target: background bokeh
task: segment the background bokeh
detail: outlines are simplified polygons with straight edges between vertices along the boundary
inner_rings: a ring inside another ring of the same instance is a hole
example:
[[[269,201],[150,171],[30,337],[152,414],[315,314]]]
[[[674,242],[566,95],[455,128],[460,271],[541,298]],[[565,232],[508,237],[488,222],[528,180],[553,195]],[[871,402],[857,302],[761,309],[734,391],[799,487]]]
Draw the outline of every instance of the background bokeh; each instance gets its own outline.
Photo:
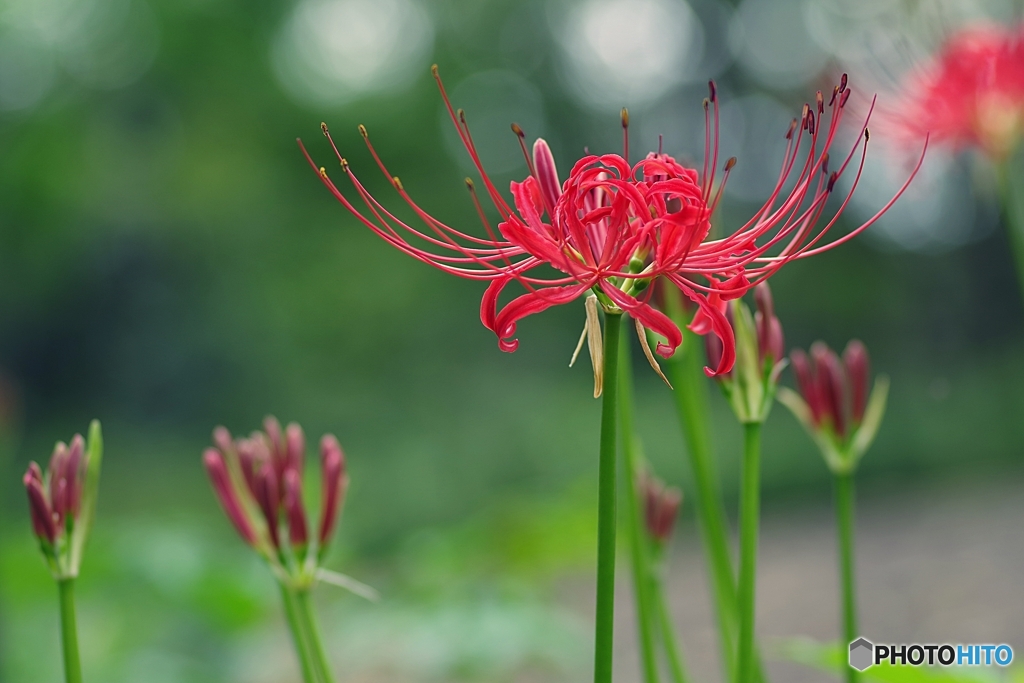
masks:
[[[30,535],[20,477],[29,459],[45,460],[53,444],[101,418],[107,442],[99,516],[79,587],[85,675],[91,681],[291,681],[297,678],[271,579],[221,517],[198,459],[216,423],[247,433],[268,413],[301,422],[312,438],[332,430],[346,448],[353,480],[331,565],[379,587],[385,599],[375,606],[324,587],[316,595],[341,680],[585,680],[589,670],[589,581],[595,541],[597,407],[587,366],[565,367],[583,322],[583,305],[556,308],[520,324],[520,351],[504,355],[476,317],[481,285],[450,278],[391,249],[355,222],[324,190],[294,144],[301,135],[317,160],[332,169],[322,119],[370,190],[393,199],[355,129],[363,122],[391,168],[425,208],[457,225],[477,225],[462,178],[470,170],[428,71],[435,61],[455,102],[466,109],[485,163],[501,186],[526,174],[510,121],[549,141],[564,173],[581,150],[619,150],[619,107],[630,107],[634,151],[658,146],[683,159],[701,158],[706,79],[717,78],[723,109],[723,157],[740,157],[719,220],[728,226],[759,203],[774,183],[788,121],[814,92],[846,68],[856,89],[886,91],[951,28],[978,17],[1007,22],[1022,12],[1013,2],[846,0],[539,0],[482,2],[478,0],[0,0],[0,681],[55,681],[59,670],[54,589]],[[937,150],[900,207],[862,237],[836,251],[792,265],[772,281],[788,345],[862,338],[893,385],[888,416],[861,472],[862,511],[880,529],[897,530],[923,509],[999,531],[998,547],[1023,547],[1024,537],[1001,526],[1024,473],[1024,310],[984,160]],[[829,478],[820,457],[788,413],[778,408],[766,425],[765,516],[783,542],[817,519],[828,529]],[[638,364],[639,425],[648,455],[664,479],[689,487],[682,442],[667,388]],[[686,606],[703,598],[692,511],[685,506],[677,544],[680,618],[695,620],[694,665],[714,668],[714,654],[700,651],[712,622]],[[979,554],[935,587],[987,585],[1002,595],[1003,565],[939,526],[919,566],[946,553]],[[906,162],[878,135],[866,180],[848,215],[868,218],[902,182]],[[985,616],[1000,606],[995,598],[942,621],[945,637],[1024,643]],[[739,431],[711,386],[722,481],[733,502]],[[834,606],[792,604],[786,634],[835,639]],[[866,571],[885,569],[906,545],[870,554]],[[921,623],[909,617],[890,638],[912,642]],[[831,573],[831,545],[817,550]],[[885,618],[864,621],[885,632]]]

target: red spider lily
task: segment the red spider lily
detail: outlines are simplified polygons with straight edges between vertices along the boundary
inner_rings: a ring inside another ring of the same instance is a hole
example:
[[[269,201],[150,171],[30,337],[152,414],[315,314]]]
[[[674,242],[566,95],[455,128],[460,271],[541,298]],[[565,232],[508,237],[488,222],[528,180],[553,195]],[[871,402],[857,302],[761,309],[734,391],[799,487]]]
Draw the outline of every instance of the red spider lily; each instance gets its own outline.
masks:
[[[1010,152],[1024,129],[1024,23],[1011,27],[989,24],[980,24],[967,27],[951,35],[928,63],[911,73],[903,87],[904,94],[899,107],[891,113],[894,132],[908,142],[916,142],[929,133],[935,140],[946,142],[957,148],[976,145],[994,158],[1002,158]]]
[[[500,218],[497,234],[488,222],[470,179],[466,179],[487,237],[474,236],[444,224],[418,206],[376,153],[363,126],[359,130],[377,165],[427,228],[419,230],[399,220],[364,188],[322,124],[344,172],[365,209],[359,209],[335,185],[323,167],[318,167],[299,141],[304,155],[333,195],[357,219],[391,245],[417,259],[457,276],[489,282],[481,303],[481,322],[498,336],[500,349],[514,352],[517,321],[591,291],[608,313],[628,312],[639,324],[665,338],[656,348],[660,356],[669,357],[683,340],[673,321],[649,304],[653,279],[666,277],[700,308],[690,327],[700,334],[712,333],[721,339],[724,350],[716,369],[706,368],[708,375],[730,371],[735,358],[735,340],[723,312],[726,301],[740,296],[791,260],[813,255],[853,237],[874,222],[903,192],[921,162],[890,202],[864,224],[831,243],[820,243],[850,199],[847,195],[835,215],[820,230],[815,228],[838,178],[852,165],[859,180],[868,141],[866,124],[837,169],[829,173],[829,157],[849,94],[845,79],[833,89],[826,125],[824,97],[818,92],[815,106],[805,105],[799,119],[794,119],[786,136],[789,142],[775,189],[751,220],[726,237],[709,240],[712,216],[735,158],[727,160],[720,184],[715,185],[718,162],[718,102],[713,81],[706,102],[706,146],[702,172],[687,168],[659,150],[632,166],[628,160],[628,114],[623,109],[624,154],[587,155],[577,161],[561,185],[548,144],[539,138],[528,155],[522,130],[513,124],[531,174],[522,182],[510,183],[514,206],[509,205],[482,167],[463,112],[452,107],[435,66],[433,73],[450,116]],[[505,287],[514,280],[527,291],[502,306],[497,303]],[[532,272],[545,264],[561,274],[545,278]]]
[[[283,432],[276,418],[269,417],[264,420],[264,431],[253,432],[249,438],[233,439],[225,427],[217,427],[213,439],[217,447],[205,449],[203,459],[218,499],[238,533],[248,544],[260,548],[264,537],[276,554],[281,551],[281,529],[287,530],[287,540],[299,556],[304,556],[309,539],[306,513],[302,497],[302,476],[305,448],[305,437],[300,425],[291,422]],[[336,524],[338,513],[347,484],[343,455],[335,437],[328,433],[321,441],[323,500],[317,544],[321,558]],[[253,507],[258,508],[263,524],[258,525],[248,509]],[[232,466],[237,467],[238,483],[231,475]],[[261,536],[260,528],[266,528],[265,536]]]

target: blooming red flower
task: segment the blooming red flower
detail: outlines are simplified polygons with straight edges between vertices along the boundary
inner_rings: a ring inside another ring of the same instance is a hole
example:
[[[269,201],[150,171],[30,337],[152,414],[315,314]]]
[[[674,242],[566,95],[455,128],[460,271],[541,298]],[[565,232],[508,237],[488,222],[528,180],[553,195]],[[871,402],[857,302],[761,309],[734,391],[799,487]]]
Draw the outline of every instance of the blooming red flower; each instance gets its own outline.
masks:
[[[789,143],[775,189],[750,221],[726,237],[711,239],[711,220],[735,157],[725,162],[721,182],[715,186],[718,163],[718,102],[713,82],[706,102],[706,149],[702,170],[687,168],[659,150],[631,166],[628,145],[628,114],[623,110],[624,154],[587,155],[576,162],[565,181],[561,183],[548,144],[539,138],[528,155],[522,130],[513,124],[531,174],[521,182],[511,182],[511,206],[483,169],[462,110],[453,109],[434,66],[433,72],[453,123],[501,220],[494,232],[476,196],[472,180],[466,179],[487,235],[482,238],[449,226],[420,209],[378,156],[363,125],[359,129],[377,165],[426,227],[421,230],[399,220],[364,188],[322,124],[343,169],[365,209],[356,208],[298,141],[306,158],[338,201],[369,229],[408,255],[457,276],[489,282],[481,303],[481,322],[497,334],[501,350],[516,350],[516,323],[525,317],[592,292],[608,313],[626,313],[666,340],[656,350],[666,358],[683,342],[676,324],[650,304],[653,279],[667,278],[700,308],[690,327],[700,334],[712,333],[722,340],[723,354],[712,374],[729,371],[735,358],[735,341],[723,312],[726,301],[740,296],[789,261],[808,256],[850,239],[876,220],[905,189],[906,184],[874,218],[827,245],[821,238],[837,222],[838,212],[821,228],[815,229],[838,177],[852,167],[859,179],[868,138],[866,121],[852,148],[830,174],[829,157],[849,94],[845,79],[834,88],[827,108],[819,90],[814,107],[806,104],[787,132]],[[501,306],[498,299],[512,281],[527,291]],[[552,278],[534,274],[538,267],[551,266],[559,273]]]
[[[1024,130],[1024,23],[1012,27],[989,24],[972,25],[952,34],[930,60],[911,73],[903,87],[904,94],[899,107],[891,113],[895,132],[907,141],[918,141],[930,132],[933,139],[949,143],[955,147],[977,146],[998,159],[1011,151]]]

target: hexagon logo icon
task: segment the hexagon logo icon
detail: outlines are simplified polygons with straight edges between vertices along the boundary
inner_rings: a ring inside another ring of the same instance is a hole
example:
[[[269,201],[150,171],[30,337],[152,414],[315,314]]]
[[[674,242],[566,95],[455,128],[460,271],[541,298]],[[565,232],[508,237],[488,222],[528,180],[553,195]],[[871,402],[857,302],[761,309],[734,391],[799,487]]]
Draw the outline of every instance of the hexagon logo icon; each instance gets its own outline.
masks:
[[[873,644],[865,638],[861,637],[849,644],[849,665],[859,671],[863,671],[873,665]]]

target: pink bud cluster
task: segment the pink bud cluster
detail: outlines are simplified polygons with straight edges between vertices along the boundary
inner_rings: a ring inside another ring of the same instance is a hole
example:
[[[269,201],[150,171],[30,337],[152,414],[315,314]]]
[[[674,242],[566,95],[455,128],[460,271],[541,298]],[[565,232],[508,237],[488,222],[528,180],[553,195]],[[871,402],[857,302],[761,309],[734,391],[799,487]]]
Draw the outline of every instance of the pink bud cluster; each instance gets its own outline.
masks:
[[[264,421],[264,431],[255,431],[248,437],[234,439],[226,428],[217,426],[212,437],[216,446],[205,450],[203,460],[217,496],[228,517],[244,540],[253,547],[259,545],[259,535],[243,499],[248,498],[254,501],[265,523],[270,544],[278,551],[282,548],[282,531],[287,535],[287,541],[296,552],[304,552],[309,544],[309,526],[302,496],[302,476],[306,446],[305,433],[297,423],[291,423],[283,430],[276,418],[269,416]],[[320,443],[323,490],[317,537],[318,547],[323,551],[333,533],[347,484],[344,454],[337,439],[331,433],[323,436]],[[232,477],[227,464],[232,460],[237,462],[242,481],[237,483]]]
[[[869,357],[865,345],[857,339],[848,343],[841,358],[823,342],[816,342],[811,347],[809,355],[798,348],[790,354],[799,390],[810,410],[812,422],[816,428],[831,430],[836,436],[843,438],[857,428],[863,420],[869,395],[870,371]]]
[[[669,487],[652,475],[645,474],[640,478],[639,486],[644,508],[644,522],[649,535],[658,543],[665,543],[671,536],[678,510],[682,500],[682,495],[680,490],[674,487]]]
[[[84,479],[88,461],[83,436],[76,434],[69,445],[61,442],[55,446],[45,477],[38,463],[31,462],[23,478],[28,496],[33,531],[39,539],[53,545],[71,531],[80,511]]]

